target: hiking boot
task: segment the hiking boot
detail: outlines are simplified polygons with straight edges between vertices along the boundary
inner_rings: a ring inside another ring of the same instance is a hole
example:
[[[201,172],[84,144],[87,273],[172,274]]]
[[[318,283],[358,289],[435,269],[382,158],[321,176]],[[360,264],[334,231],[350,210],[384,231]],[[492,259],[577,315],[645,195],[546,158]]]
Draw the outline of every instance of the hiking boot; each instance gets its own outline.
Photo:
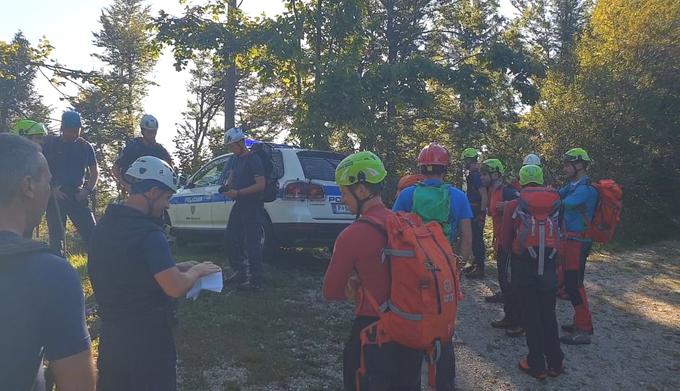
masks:
[[[564,331],[569,333],[573,333],[573,332],[578,329],[572,324],[570,325],[562,325],[561,328]],[[592,335],[594,334],[594,330],[592,329],[586,332],[590,335]]]
[[[591,342],[590,334],[586,331],[578,330],[580,329],[576,329],[568,335],[561,337],[560,340],[563,343],[569,345],[581,345],[590,344]]]
[[[504,303],[504,298],[502,294],[503,293],[499,291],[494,294],[490,296],[485,297],[485,301],[489,303]]]
[[[466,274],[466,278],[467,277],[471,279],[483,279],[484,277],[484,270],[477,268],[473,269],[473,270]]]
[[[251,282],[252,281],[247,281],[243,283],[242,283],[237,286],[237,289],[244,291],[258,292],[263,290],[263,287],[261,283]]]
[[[560,367],[556,369],[554,368],[548,368],[547,375],[550,377],[555,378],[565,373],[565,367],[563,363]]]
[[[510,337],[520,337],[524,335],[525,335],[525,331],[522,327],[518,326],[514,327],[513,327],[506,329],[505,334]]]
[[[246,274],[241,272],[235,272],[229,276],[224,279],[224,283],[229,284],[241,284],[245,283],[249,280],[248,279]]]
[[[525,373],[539,380],[545,380],[547,376],[547,375],[546,371],[538,371],[534,370],[529,367],[527,359],[526,358],[521,360],[520,360],[518,365],[519,369],[523,371]]]
[[[491,322],[491,326],[494,328],[501,329],[508,329],[516,327],[504,317],[503,319]]]

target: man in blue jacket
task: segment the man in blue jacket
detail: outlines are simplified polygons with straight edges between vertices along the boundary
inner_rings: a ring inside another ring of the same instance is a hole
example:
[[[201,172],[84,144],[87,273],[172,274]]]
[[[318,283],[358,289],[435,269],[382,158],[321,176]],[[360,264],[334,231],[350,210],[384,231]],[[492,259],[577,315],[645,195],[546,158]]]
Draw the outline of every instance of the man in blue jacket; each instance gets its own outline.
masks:
[[[590,179],[587,173],[587,168],[591,160],[587,152],[581,148],[573,148],[566,152],[563,158],[563,169],[569,180],[567,184],[559,190],[562,200],[565,237],[563,244],[563,253],[565,290],[574,308],[575,313],[572,325],[563,325],[562,329],[570,333],[561,338],[562,343],[576,345],[590,343],[590,337],[593,333],[593,324],[584,285],[584,277],[586,262],[592,246],[592,240],[585,237],[588,224],[592,220],[598,197],[597,191],[590,184]]]

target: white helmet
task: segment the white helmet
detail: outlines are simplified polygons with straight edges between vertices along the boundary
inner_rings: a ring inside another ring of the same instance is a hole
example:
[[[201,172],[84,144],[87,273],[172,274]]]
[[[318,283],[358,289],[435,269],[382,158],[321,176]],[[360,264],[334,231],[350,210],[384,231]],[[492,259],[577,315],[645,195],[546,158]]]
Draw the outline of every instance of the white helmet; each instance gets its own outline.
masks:
[[[529,165],[534,165],[541,166],[541,160],[539,156],[535,154],[531,153],[532,154],[529,154],[524,157],[523,164],[524,166]]]
[[[150,156],[142,156],[133,162],[126,172],[125,175],[126,179],[131,183],[144,180],[153,180],[161,183],[175,193],[177,190],[177,176],[171,167],[164,161],[156,157]]]
[[[158,130],[159,125],[157,119],[152,115],[146,114],[141,117],[140,126],[141,130]]]
[[[225,146],[242,140],[246,138],[245,134],[244,133],[241,129],[242,128],[231,128],[225,132],[224,138],[224,142]]]

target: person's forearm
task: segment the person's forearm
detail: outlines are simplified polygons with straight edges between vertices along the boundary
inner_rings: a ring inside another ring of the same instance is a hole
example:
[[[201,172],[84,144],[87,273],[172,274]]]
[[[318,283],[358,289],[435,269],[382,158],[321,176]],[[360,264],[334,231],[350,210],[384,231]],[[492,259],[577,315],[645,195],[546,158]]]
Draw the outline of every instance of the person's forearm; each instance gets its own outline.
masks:
[[[263,183],[262,185],[256,183],[256,184],[250,186],[246,188],[239,190],[238,191],[238,195],[241,196],[245,196],[254,194],[259,193],[263,191],[265,187]]]
[[[177,290],[180,291],[179,297],[187,293],[201,276],[196,266],[192,266],[192,267],[185,271],[180,273],[182,277],[180,280],[180,285]]]
[[[461,233],[460,248],[461,256],[464,260],[468,260],[472,258],[472,235],[471,220],[462,220],[460,224]]]
[[[69,357],[51,362],[50,367],[54,375],[57,389],[61,391],[95,391],[96,375],[90,349],[87,350]]]

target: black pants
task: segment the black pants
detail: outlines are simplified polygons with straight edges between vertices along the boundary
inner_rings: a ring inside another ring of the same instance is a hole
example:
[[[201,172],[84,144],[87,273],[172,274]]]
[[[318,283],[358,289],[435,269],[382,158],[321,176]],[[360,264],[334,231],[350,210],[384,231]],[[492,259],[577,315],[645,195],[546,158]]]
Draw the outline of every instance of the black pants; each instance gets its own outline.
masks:
[[[100,337],[99,354],[97,364],[99,372],[97,387],[97,391],[118,391],[122,390],[137,391],[173,391],[177,389],[176,382],[176,354],[171,325],[168,315],[163,311],[159,310],[139,318],[131,320],[107,321],[103,319]]]
[[[73,195],[68,192],[66,200],[57,200],[53,197],[50,198],[46,212],[49,235],[49,247],[63,255],[64,247],[64,237],[65,227],[67,216],[72,221],[81,237],[87,249],[90,238],[95,227],[95,219],[89,207],[87,200],[80,201],[76,201]]]
[[[486,250],[484,240],[484,229],[483,222],[481,222],[475,218],[471,221],[472,231],[472,250],[475,261],[476,268],[483,271],[485,267],[486,254]],[[478,216],[480,212],[477,210],[473,212],[474,217]]]
[[[225,240],[227,247],[227,254],[231,266],[234,271],[246,274],[247,268],[244,255],[247,256],[250,272],[250,278],[252,283],[257,284],[261,284],[263,279],[263,266],[262,266],[264,230],[264,210],[261,203],[242,203],[236,202],[231,211],[225,233]]]
[[[453,391],[455,387],[456,368],[455,367],[455,352],[453,343],[443,344],[441,355],[437,363],[436,382],[436,391]]]
[[[498,271],[498,281],[504,300],[503,306],[505,315],[505,319],[515,326],[522,326],[522,320],[521,307],[520,305],[516,285],[512,283],[511,258],[511,254],[499,248],[496,254],[496,260]]]
[[[361,380],[361,391],[420,391],[421,366],[424,354],[420,351],[407,348],[395,343],[386,343],[381,346],[373,345],[366,346],[364,350],[367,373]],[[357,317],[353,322],[349,338],[345,345],[343,353],[343,382],[345,391],[356,391],[356,373],[360,366],[361,350],[360,331],[378,319],[371,317]]]
[[[561,367],[564,356],[560,346],[557,320],[555,311],[556,301],[557,280],[555,260],[546,258],[542,277],[538,275],[538,260],[532,257],[526,251],[521,255],[512,257],[512,275],[518,290],[523,311],[527,345],[529,350],[527,357],[528,363],[530,368],[537,371],[544,371],[546,367],[556,369]]]

